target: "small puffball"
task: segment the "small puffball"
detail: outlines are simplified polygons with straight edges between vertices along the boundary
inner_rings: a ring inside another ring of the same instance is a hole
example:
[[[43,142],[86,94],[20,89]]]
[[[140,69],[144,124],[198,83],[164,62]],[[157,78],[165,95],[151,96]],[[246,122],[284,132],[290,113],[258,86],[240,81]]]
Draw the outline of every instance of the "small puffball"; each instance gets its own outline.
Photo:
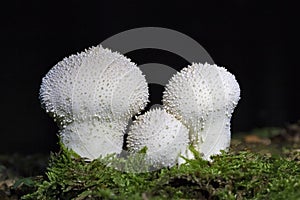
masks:
[[[90,160],[96,159],[100,157],[100,156],[104,157],[108,154],[116,153],[117,154],[122,151],[123,139],[123,127],[119,123],[111,122],[106,122],[100,121],[96,118],[82,121],[75,121],[64,128],[60,131],[60,135],[62,143],[68,148],[71,149],[79,155]]]
[[[189,138],[191,143],[203,156],[203,158],[209,160],[211,155],[220,153],[220,150],[224,150],[228,148],[230,144],[230,121],[232,113],[240,98],[240,89],[235,77],[224,68],[216,65],[206,64],[193,64],[183,69],[172,77],[167,85],[163,95],[163,105],[165,110],[173,115],[189,128]]]
[[[156,167],[170,167],[176,164],[180,160],[179,155],[186,153],[188,144],[188,129],[179,121],[173,116],[169,114],[164,110],[160,109],[153,109],[138,117],[133,123],[128,133],[127,141],[127,145],[129,152],[135,153],[140,151],[142,148],[147,147],[146,158],[150,165]]]

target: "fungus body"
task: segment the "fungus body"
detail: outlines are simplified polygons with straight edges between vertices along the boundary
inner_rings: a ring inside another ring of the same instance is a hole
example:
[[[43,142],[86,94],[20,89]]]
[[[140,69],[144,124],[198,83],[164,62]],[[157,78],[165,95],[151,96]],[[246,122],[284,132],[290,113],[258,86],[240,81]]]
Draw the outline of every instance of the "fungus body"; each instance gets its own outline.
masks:
[[[123,136],[128,120],[134,115],[140,112],[146,105],[148,101],[148,89],[146,80],[140,69],[126,57],[118,53],[103,48],[100,45],[64,59],[53,67],[46,75],[43,79],[40,90],[40,97],[41,103],[47,112],[51,115],[61,128],[60,132],[64,143],[67,147],[72,148],[80,155],[90,158],[94,158],[99,155],[106,155],[106,153],[118,153],[122,147]],[[111,124],[118,128],[111,132],[118,137],[111,137],[114,147],[110,148],[104,145],[100,138],[107,138],[102,141],[108,139],[105,135],[110,128]],[[94,145],[90,142],[85,141],[94,137],[99,138],[94,141]],[[79,149],[84,149],[87,151],[78,150],[78,144],[74,144],[75,141],[84,146]],[[92,128],[95,123],[97,128]]]
[[[134,153],[139,152],[142,148],[147,147],[146,158],[151,166],[158,167],[170,167],[181,161],[180,154],[184,155],[187,149],[188,145],[188,129],[178,120],[173,116],[168,113],[162,109],[153,109],[138,117],[133,123],[128,133],[127,145],[129,152]]]
[[[229,147],[231,135],[230,130],[230,119],[236,105],[240,97],[240,89],[235,77],[224,68],[216,65],[206,64],[193,64],[183,69],[172,77],[165,89],[163,97],[163,107],[171,114],[172,114],[189,128],[189,139],[191,144],[202,154],[203,158],[209,160],[211,155],[220,153],[220,150],[225,150]]]

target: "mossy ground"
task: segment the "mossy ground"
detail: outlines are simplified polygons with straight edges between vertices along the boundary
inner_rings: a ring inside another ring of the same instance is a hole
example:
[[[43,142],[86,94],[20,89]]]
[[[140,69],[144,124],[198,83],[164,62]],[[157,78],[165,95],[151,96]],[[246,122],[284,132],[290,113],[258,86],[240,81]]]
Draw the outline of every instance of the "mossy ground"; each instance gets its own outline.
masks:
[[[113,166],[119,165],[128,170],[135,168],[143,162],[141,157],[127,160],[115,159],[111,156],[90,162],[86,162],[74,153],[62,147],[60,152],[51,155],[45,175],[28,177],[18,179],[10,189],[13,194],[20,196],[24,199],[139,199],[253,199],[300,199],[300,162],[299,141],[283,141],[282,137],[287,134],[292,135],[282,129],[273,129],[278,131],[275,135],[271,129],[254,130],[250,135],[256,135],[257,138],[252,141],[248,139],[249,134],[233,138],[230,151],[214,157],[212,162],[203,161],[195,151],[196,160],[187,160],[187,164],[145,173],[128,173],[117,170]],[[270,139],[271,143],[267,143],[265,139]],[[276,142],[279,136],[281,143]]]

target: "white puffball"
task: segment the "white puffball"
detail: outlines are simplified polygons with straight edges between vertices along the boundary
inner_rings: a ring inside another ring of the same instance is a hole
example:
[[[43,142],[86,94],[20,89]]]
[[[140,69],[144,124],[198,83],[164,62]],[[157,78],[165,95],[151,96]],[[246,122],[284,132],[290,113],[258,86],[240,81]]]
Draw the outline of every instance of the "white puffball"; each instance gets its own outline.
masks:
[[[189,138],[191,143],[203,156],[203,158],[209,160],[211,155],[217,154],[229,147],[231,135],[230,132],[230,119],[236,105],[240,97],[240,89],[235,77],[224,68],[216,65],[204,64],[196,64],[194,63],[174,75],[166,86],[163,97],[163,105],[166,110],[173,115],[189,128]]]
[[[164,110],[160,109],[153,109],[138,117],[133,123],[128,134],[127,142],[128,142],[127,146],[129,151],[135,153],[141,150],[142,148],[147,147],[146,157],[150,164],[156,167],[166,166],[170,167],[174,165],[178,162],[179,156],[181,154],[185,154],[188,144],[188,129],[179,121],[173,116],[169,114]]]

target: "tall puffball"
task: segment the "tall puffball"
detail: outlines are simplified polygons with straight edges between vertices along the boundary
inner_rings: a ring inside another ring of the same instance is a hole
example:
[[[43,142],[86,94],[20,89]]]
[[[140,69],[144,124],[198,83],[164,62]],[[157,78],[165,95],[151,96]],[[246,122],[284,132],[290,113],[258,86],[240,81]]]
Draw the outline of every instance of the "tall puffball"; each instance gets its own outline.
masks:
[[[109,153],[118,153],[122,150],[123,136],[128,120],[134,115],[140,112],[146,105],[148,101],[148,89],[146,80],[140,69],[126,57],[116,52],[113,52],[99,45],[64,59],[54,66],[46,75],[43,79],[40,90],[40,96],[41,104],[45,109],[58,123],[61,128],[60,132],[63,143],[80,155],[91,159],[95,159],[101,155],[104,156]]]
[[[240,89],[235,77],[224,68],[216,65],[204,64],[196,64],[194,63],[174,75],[166,86],[163,96],[163,106],[169,113],[173,115],[189,128],[189,138],[190,142],[202,155],[204,159],[210,160],[210,155],[219,154],[221,150],[225,150],[229,147],[231,138],[230,127],[230,122],[232,114],[240,98]]]

